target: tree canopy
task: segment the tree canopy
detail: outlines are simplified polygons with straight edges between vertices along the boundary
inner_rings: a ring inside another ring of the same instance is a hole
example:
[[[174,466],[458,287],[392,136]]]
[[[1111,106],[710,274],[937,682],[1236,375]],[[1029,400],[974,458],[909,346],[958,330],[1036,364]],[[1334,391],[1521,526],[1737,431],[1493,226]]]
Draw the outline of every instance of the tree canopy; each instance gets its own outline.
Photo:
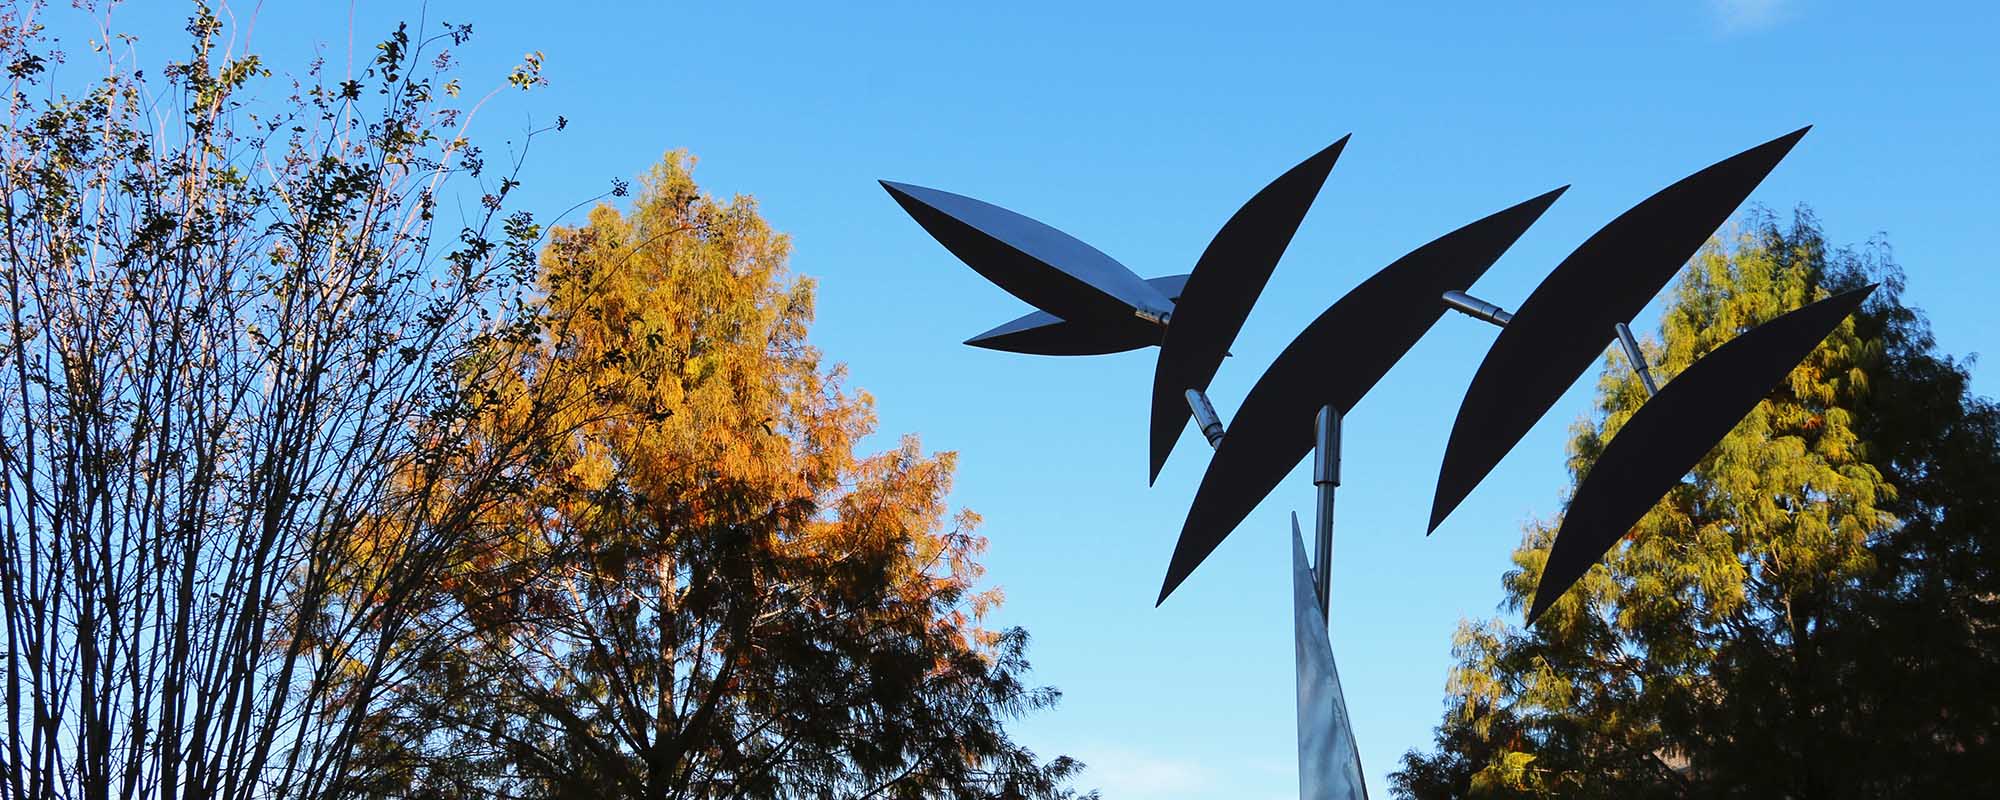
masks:
[[[1657,372],[1670,377],[1719,344],[1786,311],[1868,281],[1884,283],[1862,310],[1832,335],[1528,631],[1499,620],[1462,623],[1454,642],[1446,712],[1433,753],[1410,752],[1393,780],[1397,794],[1410,797],[1859,797],[1990,794],[1998,786],[1991,765],[2000,762],[2000,702],[1988,688],[2000,680],[2000,559],[1989,539],[2000,520],[2000,408],[1970,394],[1965,365],[1939,353],[1921,314],[1901,304],[1902,275],[1880,241],[1858,249],[1831,250],[1811,213],[1801,208],[1787,226],[1765,211],[1751,215],[1732,238],[1711,242],[1672,291],[1657,337],[1644,347]],[[1598,385],[1596,415],[1576,425],[1570,447],[1570,471],[1578,480],[1646,397],[1635,373],[1614,350]],[[1505,608],[1521,612],[1538,583],[1559,519],[1530,524],[1502,582]]]
[[[999,592],[979,587],[977,517],[946,511],[954,454],[924,454],[913,436],[885,453],[856,454],[874,424],[869,397],[848,391],[807,340],[814,284],[786,273],[788,242],[763,220],[749,197],[721,200],[702,193],[691,178],[692,158],[674,152],[641,180],[629,211],[599,206],[584,227],[557,229],[542,256],[543,345],[509,361],[512,378],[479,437],[511,441],[523,429],[546,425],[552,445],[526,476],[524,501],[486,510],[493,546],[459,559],[440,592],[425,661],[435,667],[407,686],[387,736],[409,779],[436,789],[459,781],[457,793],[533,797],[1066,797],[1062,781],[1079,766],[1066,758],[1044,764],[1005,735],[1005,720],[1055,702],[1055,692],[1023,685],[1025,632],[981,627]]]

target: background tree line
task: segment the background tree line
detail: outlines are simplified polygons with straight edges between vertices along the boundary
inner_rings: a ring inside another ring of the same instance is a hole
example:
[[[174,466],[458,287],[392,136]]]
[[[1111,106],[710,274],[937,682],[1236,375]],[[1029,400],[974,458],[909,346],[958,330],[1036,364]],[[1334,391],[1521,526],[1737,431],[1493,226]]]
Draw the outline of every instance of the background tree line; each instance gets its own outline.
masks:
[[[209,6],[194,5],[184,56],[149,76],[103,9],[85,8],[107,34],[83,52],[57,50],[35,2],[0,12],[9,124],[0,137],[5,259],[0,265],[0,474],[0,609],[6,673],[0,781],[8,797],[1064,797],[1077,762],[1038,759],[1007,736],[1006,721],[1055,702],[1055,692],[1023,684],[1025,632],[981,626],[998,594],[979,585],[977,517],[945,508],[953,456],[924,453],[913,438],[885,454],[855,452],[874,424],[869,405],[808,343],[813,285],[786,273],[787,245],[746,197],[717,201],[694,186],[690,158],[674,153],[642,180],[627,212],[599,206],[582,227],[545,229],[516,204],[519,162],[491,164],[467,132],[479,103],[453,72],[472,26],[398,27],[361,64],[278,76],[254,54],[236,52]],[[539,54],[529,54],[493,92],[541,86]],[[103,70],[88,86],[56,77],[62,66]]]
[[[1454,643],[1446,713],[1433,752],[1408,753],[1393,785],[1405,797],[1888,797],[2000,795],[2000,557],[2000,406],[1970,393],[1966,364],[1940,352],[1921,315],[1901,302],[1902,274],[1880,241],[1858,249],[1831,249],[1811,212],[1800,209],[1786,225],[1766,211],[1749,215],[1733,239],[1711,243],[1673,291],[1647,355],[1667,377],[1744,330],[1803,304],[1864,283],[1883,283],[1863,310],[1837,331],[1531,630],[1496,620],[1462,623]],[[1595,416],[1576,425],[1570,448],[1570,471],[1578,480],[1646,396],[1631,368],[1613,351],[1598,386]],[[1521,612],[1537,583],[1560,519],[1530,524],[1503,581],[1505,609]]]

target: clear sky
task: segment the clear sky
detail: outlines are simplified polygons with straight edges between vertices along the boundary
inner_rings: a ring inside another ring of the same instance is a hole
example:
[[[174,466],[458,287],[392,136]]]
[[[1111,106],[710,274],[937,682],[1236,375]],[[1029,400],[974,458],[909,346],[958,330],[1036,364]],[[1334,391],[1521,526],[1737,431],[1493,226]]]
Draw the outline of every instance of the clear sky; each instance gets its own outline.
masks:
[[[551,86],[525,98],[509,94],[483,110],[479,132],[491,141],[566,115],[568,130],[535,143],[523,192],[532,209],[547,217],[681,147],[701,157],[696,176],[713,193],[756,195],[767,218],[796,238],[792,269],[821,283],[815,341],[877,399],[883,447],[907,431],[961,457],[954,502],[984,515],[990,579],[1008,592],[996,622],[1030,629],[1035,680],[1064,690],[1062,706],[1016,726],[1033,748],[1090,762],[1082,782],[1113,798],[1296,797],[1287,512],[1311,513],[1311,481],[1302,466],[1163,608],[1152,603],[1207,454],[1191,429],[1155,487],[1146,487],[1145,429],[1153,351],[1084,359],[1032,358],[966,348],[959,341],[1028,310],[946,254],[874,182],[885,177],[970,194],[1066,229],[1147,276],[1186,272],[1217,227],[1264,182],[1344,133],[1353,137],[1210,392],[1225,418],[1276,352],[1341,293],[1397,256],[1459,225],[1564,183],[1575,185],[1474,289],[1510,309],[1576,244],[1629,205],[1697,168],[1809,122],[1817,127],[1751,199],[1782,211],[1809,202],[1838,243],[1886,234],[1909,275],[1908,299],[1928,312],[1944,349],[1959,354],[2000,349],[1994,245],[2000,201],[2000,15],[1991,4],[1717,0],[1521,4],[1181,2],[829,3],[395,3],[373,0],[356,5],[270,3],[233,9],[271,64],[295,70],[314,42],[343,64],[351,25],[360,58],[399,15],[475,24],[467,86],[498,79],[525,50],[543,51]],[[1422,533],[1449,423],[1493,329],[1450,315],[1348,416],[1336,540],[1332,637],[1375,796],[1405,749],[1427,745],[1440,713],[1452,631],[1461,619],[1491,617],[1521,524],[1559,509],[1566,429],[1588,411],[1592,378],[1582,379],[1432,538]],[[120,11],[149,59],[164,57],[183,6],[165,2]],[[1977,367],[1975,387],[1995,392],[1996,372]],[[1634,329],[1657,330],[1651,308]]]

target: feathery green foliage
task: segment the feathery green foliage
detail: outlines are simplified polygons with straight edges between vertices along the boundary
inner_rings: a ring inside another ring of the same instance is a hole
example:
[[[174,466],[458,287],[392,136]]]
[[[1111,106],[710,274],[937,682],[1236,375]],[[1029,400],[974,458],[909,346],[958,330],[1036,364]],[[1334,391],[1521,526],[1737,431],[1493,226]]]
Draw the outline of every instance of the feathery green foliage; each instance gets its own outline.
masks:
[[[1884,283],[1863,310],[1841,326],[1529,631],[1497,620],[1461,624],[1436,753],[1408,753],[1393,783],[1408,797],[1867,797],[1992,792],[2000,719],[1990,687],[2000,680],[2000,625],[1995,625],[1998,557],[1987,540],[2000,514],[2000,409],[1969,394],[1964,366],[1937,352],[1922,317],[1900,303],[1901,275],[1880,242],[1858,250],[1829,250],[1814,218],[1803,208],[1785,228],[1766,212],[1752,215],[1732,240],[1705,247],[1674,291],[1647,357],[1668,377],[1741,332],[1792,309],[1866,282]],[[1574,429],[1569,467],[1578,480],[1646,398],[1635,374],[1614,349],[1599,384],[1597,413]],[[1559,519],[1531,525],[1503,581],[1506,608],[1521,611],[1539,581]]]

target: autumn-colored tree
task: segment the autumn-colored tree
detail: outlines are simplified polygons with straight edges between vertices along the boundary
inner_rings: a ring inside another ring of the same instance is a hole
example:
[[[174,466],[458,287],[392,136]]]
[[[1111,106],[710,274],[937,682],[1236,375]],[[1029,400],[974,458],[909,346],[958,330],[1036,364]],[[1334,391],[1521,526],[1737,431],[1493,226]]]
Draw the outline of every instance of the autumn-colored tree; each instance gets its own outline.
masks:
[[[479,367],[532,331],[489,322],[488,315],[526,306],[540,233],[529,216],[506,211],[515,182],[506,164],[487,169],[464,132],[478,97],[461,97],[451,49],[465,43],[470,27],[397,28],[354,65],[309,63],[279,81],[206,4],[192,4],[182,57],[150,70],[105,10],[80,1],[71,27],[93,31],[87,47],[59,50],[38,1],[0,9],[0,53],[8,121],[0,136],[0,530],[0,660],[0,794],[21,800],[76,797],[318,798],[351,794],[344,782],[387,689],[401,679],[413,604],[448,557],[472,550],[469,521],[511,492],[510,466],[538,449],[523,442],[481,438],[487,472],[439,473],[437,465],[464,462],[467,427],[489,397]],[[540,84],[533,57],[493,91]]]
[[[1668,377],[1747,328],[1834,292],[1876,280],[1885,285],[1722,442],[1530,631],[1497,620],[1461,625],[1436,753],[1408,753],[1393,783],[1407,797],[1793,797],[1992,796],[2000,786],[2000,702],[1990,690],[2000,679],[2000,434],[2000,408],[1969,394],[1964,366],[1938,354],[1922,318],[1900,303],[1901,276],[1882,245],[1830,252],[1813,217],[1804,210],[1784,229],[1767,212],[1752,216],[1734,239],[1706,247],[1674,291],[1649,356]],[[1575,428],[1570,469],[1578,480],[1646,397],[1631,369],[1614,354],[1599,384],[1597,415]],[[1519,612],[1537,585],[1557,523],[1532,524],[1503,581],[1506,607]]]
[[[953,454],[924,455],[913,437],[888,452],[857,457],[857,444],[875,425],[867,395],[848,393],[807,340],[814,284],[786,274],[788,245],[745,196],[722,202],[699,191],[687,156],[673,153],[641,180],[629,212],[599,206],[583,227],[555,230],[543,255],[543,347],[512,361],[517,383],[500,391],[505,410],[482,423],[485,437],[514,438],[523,427],[545,426],[563,437],[531,471],[523,503],[489,510],[483,521],[506,546],[465,558],[441,585],[424,679],[404,685],[391,753],[406,786],[442,796],[713,798],[1058,797],[1078,764],[1064,757],[1045,763],[1007,737],[1005,721],[1055,702],[1055,691],[1023,686],[1025,633],[980,627],[999,593],[979,588],[977,517],[945,512]]]

